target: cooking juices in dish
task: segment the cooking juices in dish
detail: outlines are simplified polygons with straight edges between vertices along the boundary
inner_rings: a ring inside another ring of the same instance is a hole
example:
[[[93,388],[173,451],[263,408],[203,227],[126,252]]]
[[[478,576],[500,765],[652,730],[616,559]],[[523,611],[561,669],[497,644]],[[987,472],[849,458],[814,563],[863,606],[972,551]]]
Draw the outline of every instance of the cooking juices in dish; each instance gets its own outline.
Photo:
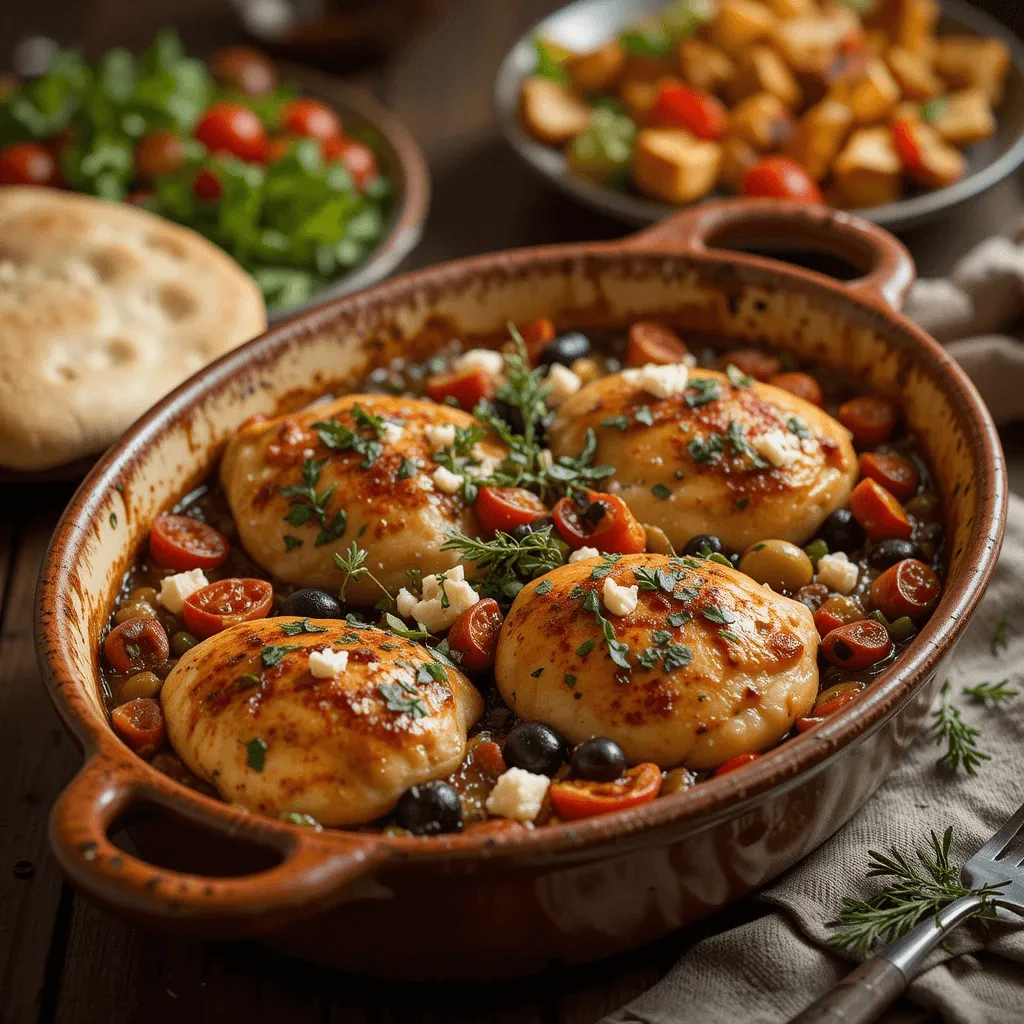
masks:
[[[626,333],[563,333],[543,319],[514,327],[502,351],[453,346],[426,364],[374,369],[359,391],[277,419],[255,417],[236,431],[214,480],[154,522],[148,545],[126,580],[100,648],[113,727],[129,746],[180,781],[262,813],[313,826],[362,826],[435,834],[469,827],[534,826],[632,807],[732,771],[850,703],[911,639],[940,597],[941,511],[929,474],[891,401],[858,392],[833,373],[763,349],[722,350],[653,322],[635,322]]]

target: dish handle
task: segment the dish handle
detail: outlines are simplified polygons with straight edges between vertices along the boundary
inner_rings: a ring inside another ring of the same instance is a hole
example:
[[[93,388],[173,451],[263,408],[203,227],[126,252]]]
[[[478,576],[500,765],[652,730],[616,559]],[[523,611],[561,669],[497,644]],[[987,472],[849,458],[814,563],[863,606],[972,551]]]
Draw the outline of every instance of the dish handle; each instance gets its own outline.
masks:
[[[828,207],[773,199],[736,199],[702,204],[683,211],[629,237],[619,244],[637,250],[703,251],[713,248],[725,249],[750,247],[762,253],[769,248],[823,252],[836,256],[864,272],[862,277],[842,282],[845,289],[861,297],[883,302],[886,306],[899,311],[915,277],[915,267],[910,253],[893,235],[860,217]]]
[[[313,829],[290,825],[257,815],[242,815],[226,805],[207,809],[176,792],[176,783],[149,782],[125,756],[113,756],[101,750],[92,755],[57,800],[50,815],[50,843],[59,865],[77,888],[100,903],[127,916],[177,932],[211,938],[244,938],[265,934],[306,917],[343,900],[347,885],[372,871],[383,855],[375,838],[334,832],[328,838]],[[277,855],[281,860],[265,870],[228,877],[189,874],[148,863],[115,845],[107,834],[116,821],[135,805],[154,805],[174,818]]]

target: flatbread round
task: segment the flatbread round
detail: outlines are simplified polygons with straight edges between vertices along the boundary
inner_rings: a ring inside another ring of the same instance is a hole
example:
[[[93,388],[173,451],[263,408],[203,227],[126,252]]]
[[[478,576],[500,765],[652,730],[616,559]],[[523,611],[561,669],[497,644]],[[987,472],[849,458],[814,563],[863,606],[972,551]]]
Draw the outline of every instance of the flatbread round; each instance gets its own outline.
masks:
[[[266,329],[266,311],[256,283],[225,252],[192,231],[135,208],[55,189],[12,186],[0,188],[0,466],[29,471],[48,469],[102,451],[159,398],[210,361]]]

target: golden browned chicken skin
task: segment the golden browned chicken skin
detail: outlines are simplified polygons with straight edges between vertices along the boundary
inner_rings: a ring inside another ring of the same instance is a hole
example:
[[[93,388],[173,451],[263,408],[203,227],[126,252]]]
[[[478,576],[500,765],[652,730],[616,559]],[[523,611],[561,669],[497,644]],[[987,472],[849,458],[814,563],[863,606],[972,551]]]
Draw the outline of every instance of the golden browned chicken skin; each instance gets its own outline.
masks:
[[[280,617],[236,625],[200,643],[181,658],[164,683],[161,696],[171,746],[194,773],[215,786],[225,800],[272,816],[292,812],[310,815],[323,825],[343,826],[369,822],[389,812],[409,786],[450,774],[464,758],[467,730],[483,711],[481,695],[459,671],[438,664],[423,646],[373,628],[355,628],[336,620],[313,620],[310,625],[321,632],[289,634],[282,626],[304,622],[298,618]],[[311,654],[324,651],[347,652],[347,665],[331,678],[319,678],[311,673]]]
[[[300,585],[336,589],[342,578],[332,559],[334,552],[345,552],[353,541],[368,552],[367,567],[393,594],[408,582],[407,570],[414,569],[428,575],[452,568],[458,561],[457,554],[439,550],[453,528],[476,537],[478,528],[473,510],[460,493],[448,494],[433,479],[440,465],[430,457],[445,446],[431,439],[432,430],[449,425],[464,429],[478,424],[470,415],[448,406],[409,398],[353,394],[297,414],[244,426],[230,441],[221,464],[221,479],[241,541],[250,556],[276,578]],[[298,525],[285,520],[306,500],[281,492],[303,485],[303,468],[309,459],[324,460],[313,487],[318,497],[330,492],[323,506],[324,522],[331,527],[339,510],[344,511],[347,522],[341,534],[320,544],[322,526],[315,516]],[[323,443],[313,423],[335,422],[341,430],[353,430],[365,451],[365,442],[379,442],[380,452],[370,466],[361,450],[332,450]],[[372,605],[382,597],[379,589],[366,577],[348,586],[345,599],[352,604]],[[353,414],[356,407],[393,425],[379,439],[372,428],[363,427]],[[479,440],[473,449],[484,459],[503,459],[506,449],[492,439]]]
[[[817,634],[810,609],[757,584],[738,570],[707,560],[638,553],[612,560],[597,558],[568,564],[527,585],[518,595],[501,629],[495,674],[501,696],[519,717],[547,722],[575,744],[595,735],[613,738],[632,762],[650,761],[666,768],[681,765],[707,771],[742,753],[765,750],[778,742],[812,705],[818,689]],[[609,579],[614,586],[631,587],[648,580],[655,589],[638,589],[636,609],[620,616],[611,610],[603,593]],[[616,642],[627,645],[630,671],[613,661],[602,619],[612,626]]]
[[[687,390],[659,400],[634,382],[630,371],[609,375],[586,386],[564,402],[549,432],[554,455],[576,455],[583,446],[587,429],[594,430],[598,443],[595,462],[615,466],[616,472],[602,486],[620,495],[640,521],[661,527],[678,551],[696,534],[715,534],[729,547],[739,550],[767,536],[804,544],[832,511],[845,503],[857,479],[857,462],[848,431],[821,409],[781,389],[757,382],[736,387],[725,375],[705,370],[690,370]],[[764,453],[765,437],[784,450],[788,463],[776,466]],[[703,388],[720,396],[698,405]]]

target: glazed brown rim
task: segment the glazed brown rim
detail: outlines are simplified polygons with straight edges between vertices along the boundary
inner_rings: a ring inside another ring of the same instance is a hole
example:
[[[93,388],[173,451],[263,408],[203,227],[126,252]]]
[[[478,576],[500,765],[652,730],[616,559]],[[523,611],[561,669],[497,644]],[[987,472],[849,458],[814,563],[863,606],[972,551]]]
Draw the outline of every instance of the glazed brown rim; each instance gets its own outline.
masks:
[[[980,600],[994,568],[1002,536],[1007,498],[1004,461],[994,423],[965,374],[934,340],[895,311],[914,276],[908,252],[886,232],[843,212],[772,201],[738,201],[700,206],[619,243],[552,246],[480,256],[413,273],[305,313],[226,356],[161,402],[103,457],[74,496],[53,537],[38,589],[36,633],[40,662],[50,695],[64,722],[88,755],[86,764],[59,799],[51,817],[51,844],[65,872],[80,886],[107,903],[149,919],[228,920],[249,935],[342,898],[345,884],[385,859],[424,864],[495,859],[507,864],[542,856],[579,857],[589,848],[605,845],[615,854],[632,845],[658,843],[661,830],[685,822],[700,830],[725,815],[735,815],[767,789],[794,785],[840,750],[876,729],[922,685],[950,652]],[[73,627],[60,593],[105,496],[145,448],[206,394],[228,387],[239,369],[276,357],[281,347],[325,327],[340,314],[374,303],[397,301],[410,290],[470,278],[587,258],[602,260],[625,252],[684,257],[692,264],[726,265],[753,279],[827,295],[853,317],[890,325],[906,336],[895,344],[914,350],[943,390],[968,412],[968,442],[977,457],[980,512],[957,572],[949,579],[936,612],[897,663],[876,679],[861,699],[809,732],[793,738],[739,771],[641,807],[579,822],[497,833],[481,831],[424,839],[314,831],[250,814],[179,785],[130,752],[88,702],[70,671],[66,650]],[[240,878],[208,878],[159,870],[123,853],[106,839],[106,828],[135,800],[151,801],[184,818],[279,851],[284,861],[268,871]],[[717,240],[764,239],[765,235],[834,252],[869,270],[863,278],[847,283],[761,257],[709,248]]]

